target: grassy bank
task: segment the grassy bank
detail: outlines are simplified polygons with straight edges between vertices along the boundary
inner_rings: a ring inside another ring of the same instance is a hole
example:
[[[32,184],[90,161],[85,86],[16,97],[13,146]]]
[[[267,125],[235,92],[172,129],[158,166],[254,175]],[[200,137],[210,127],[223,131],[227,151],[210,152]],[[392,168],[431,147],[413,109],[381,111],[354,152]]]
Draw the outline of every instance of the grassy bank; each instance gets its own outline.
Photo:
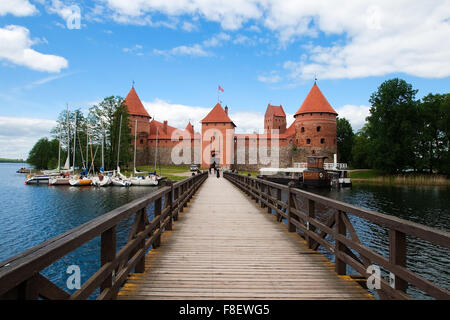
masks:
[[[189,166],[162,166],[156,168],[157,174],[158,174],[162,176],[167,177],[167,179],[175,181],[179,181],[184,179],[190,176],[190,171]],[[155,170],[154,166],[138,166],[137,169],[141,171],[145,171],[152,172]],[[161,173],[160,171],[161,168]]]
[[[350,172],[350,177],[354,183],[369,183],[373,184],[394,185],[414,185],[443,186],[450,185],[450,180],[446,176],[440,175],[414,174],[416,173],[405,174],[389,175],[377,170],[358,170]]]

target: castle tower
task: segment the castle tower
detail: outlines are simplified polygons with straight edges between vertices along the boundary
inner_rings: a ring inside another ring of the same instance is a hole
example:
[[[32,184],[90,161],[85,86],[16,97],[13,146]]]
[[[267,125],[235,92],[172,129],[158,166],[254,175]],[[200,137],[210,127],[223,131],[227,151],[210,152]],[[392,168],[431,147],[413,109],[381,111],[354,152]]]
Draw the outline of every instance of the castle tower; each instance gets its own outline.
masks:
[[[228,106],[224,110],[218,102],[215,106],[201,122],[202,124],[202,138],[201,142],[202,158],[202,168],[209,168],[212,163],[225,167],[229,167],[231,163],[228,158],[232,159],[233,155],[228,153],[232,152],[233,146],[234,131],[236,126],[228,116]]]
[[[331,106],[320,90],[316,83],[315,83],[301,106],[295,115],[295,127],[296,131],[295,140],[297,147],[302,148],[306,151],[306,155],[323,155],[333,159],[333,154],[337,152],[337,127],[336,118],[338,114]]]
[[[137,148],[143,148],[147,146],[147,142],[150,131],[150,120],[151,118],[142,103],[133,86],[125,98],[124,103],[127,107],[129,112],[129,118],[131,129],[131,133],[134,137],[135,131],[135,125],[137,119],[137,135],[136,140],[137,144]],[[134,138],[132,142],[134,145]]]
[[[264,122],[264,127],[265,131],[269,132],[274,129],[278,129],[280,134],[284,134],[286,130],[286,115],[284,111],[282,106],[273,106],[269,104],[266,110]]]

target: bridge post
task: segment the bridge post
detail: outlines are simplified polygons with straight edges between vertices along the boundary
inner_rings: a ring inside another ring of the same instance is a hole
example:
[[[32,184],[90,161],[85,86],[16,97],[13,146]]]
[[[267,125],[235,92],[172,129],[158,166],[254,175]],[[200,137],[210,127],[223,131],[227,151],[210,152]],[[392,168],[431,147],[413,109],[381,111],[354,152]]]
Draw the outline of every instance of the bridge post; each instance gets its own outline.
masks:
[[[116,255],[116,225],[101,234],[101,266],[105,265],[105,264],[114,260]],[[111,288],[113,284],[114,278],[112,272],[102,283],[100,287],[100,291],[103,291],[104,289]]]
[[[146,208],[143,208],[138,214],[138,222],[137,226],[136,233],[137,234],[143,231],[144,231],[145,227],[146,213]],[[143,273],[145,270],[145,255],[143,255],[141,259],[140,258],[135,267],[135,272],[138,273]],[[137,247],[135,253],[139,250],[144,250],[145,244],[145,239],[141,241]]]
[[[155,218],[161,215],[161,209],[162,203],[161,198],[158,198],[154,203],[154,216]],[[156,248],[160,246],[161,237],[160,235],[155,239],[153,247],[154,246]],[[160,229],[161,227],[161,221],[159,221],[159,223],[154,227]]]
[[[277,188],[276,191],[277,189],[277,200],[280,201],[282,200],[282,190]],[[277,221],[280,221],[281,219],[281,215],[278,211],[276,214],[277,218]],[[282,206],[278,204],[277,203],[277,208],[280,210],[282,210]]]
[[[315,232],[315,226],[308,222],[308,233],[306,234],[308,247],[311,249],[316,243],[310,236],[309,234]],[[312,200],[308,199],[307,204],[307,213],[308,219],[314,219],[315,217],[315,202]]]
[[[176,210],[173,216],[173,220],[176,221],[178,220],[178,207],[179,205],[177,201],[179,197],[179,187],[178,187],[174,189],[174,201],[176,204]]]
[[[266,193],[267,195],[266,200],[267,198],[267,202],[268,204],[273,203],[272,204],[274,203],[268,198],[272,196],[271,189],[271,187],[269,186],[267,186],[267,193]],[[272,208],[268,205],[267,206],[267,213],[271,214],[272,212]]]
[[[389,232],[389,257],[390,263],[403,267],[406,267],[406,235],[401,232],[396,230],[390,229]],[[394,289],[406,292],[409,283],[395,275],[395,282]]]
[[[291,232],[296,232],[296,227],[291,221],[293,217],[292,216],[291,212],[291,208],[293,205],[293,198],[292,200],[293,195],[291,191],[291,189],[293,185],[294,184],[290,183],[288,185],[288,204],[287,208],[288,224],[288,231]]]
[[[338,257],[340,252],[345,253],[345,245],[336,239],[335,240],[335,272],[339,275],[345,275],[346,273],[346,263]],[[346,237],[346,227],[342,217],[343,212],[339,210],[337,210],[335,214],[336,233],[343,236],[344,237]]]
[[[174,191],[173,183],[172,181],[168,181],[168,187],[169,185],[171,189],[167,197],[168,205],[166,206],[170,207],[170,209],[169,213],[170,219],[166,227],[167,230],[172,230],[173,212],[173,189]]]
[[[265,206],[263,202],[264,185],[265,184],[260,183],[259,184],[260,189],[259,187],[260,204],[260,207],[262,208],[266,207]]]

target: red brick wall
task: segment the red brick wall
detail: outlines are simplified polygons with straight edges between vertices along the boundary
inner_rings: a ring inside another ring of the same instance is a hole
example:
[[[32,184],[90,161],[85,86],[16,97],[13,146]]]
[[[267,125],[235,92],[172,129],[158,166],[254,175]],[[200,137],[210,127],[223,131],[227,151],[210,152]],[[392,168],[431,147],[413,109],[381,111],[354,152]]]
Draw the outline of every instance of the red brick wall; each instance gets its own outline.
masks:
[[[315,154],[322,149],[328,152],[337,152],[337,132],[336,115],[325,113],[315,113],[309,114],[310,113],[297,116],[295,124],[296,128],[296,133],[294,142],[297,147],[315,150]],[[318,131],[318,127],[320,127],[320,131]]]

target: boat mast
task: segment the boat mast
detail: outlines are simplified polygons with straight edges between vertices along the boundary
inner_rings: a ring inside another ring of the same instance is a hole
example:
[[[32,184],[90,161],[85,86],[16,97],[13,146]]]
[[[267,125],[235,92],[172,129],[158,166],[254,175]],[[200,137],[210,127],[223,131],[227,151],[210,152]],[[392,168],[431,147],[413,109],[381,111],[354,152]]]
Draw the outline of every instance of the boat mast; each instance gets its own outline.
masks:
[[[86,124],[86,169],[90,170],[89,169],[88,154],[89,135],[88,124]]]
[[[136,172],[136,146],[137,130],[137,118],[135,121],[135,132],[134,147],[134,172]]]
[[[155,165],[154,169],[156,173],[157,158],[158,148],[158,136],[159,130],[157,129],[159,129],[157,126],[156,131],[156,141],[155,156]]]
[[[61,151],[61,145],[62,131],[60,126],[59,128],[59,143],[58,160],[58,165],[57,170],[59,173],[60,169],[60,165]]]
[[[101,166],[103,169],[104,171],[104,133],[102,136],[102,152],[101,156],[102,158],[102,162]]]
[[[68,167],[70,170],[70,131],[69,114],[69,110],[67,102],[66,104],[66,121],[68,133],[67,136],[67,149],[68,153],[66,163],[68,163]]]
[[[76,143],[77,127],[77,114],[76,112],[75,119],[74,136],[73,153],[73,174],[75,171],[75,163],[76,147]]]
[[[117,165],[117,169],[119,172],[119,165],[120,161],[119,163],[120,153],[120,142],[121,136],[122,120],[122,115],[121,113],[120,122],[119,131],[118,144],[118,148]]]

